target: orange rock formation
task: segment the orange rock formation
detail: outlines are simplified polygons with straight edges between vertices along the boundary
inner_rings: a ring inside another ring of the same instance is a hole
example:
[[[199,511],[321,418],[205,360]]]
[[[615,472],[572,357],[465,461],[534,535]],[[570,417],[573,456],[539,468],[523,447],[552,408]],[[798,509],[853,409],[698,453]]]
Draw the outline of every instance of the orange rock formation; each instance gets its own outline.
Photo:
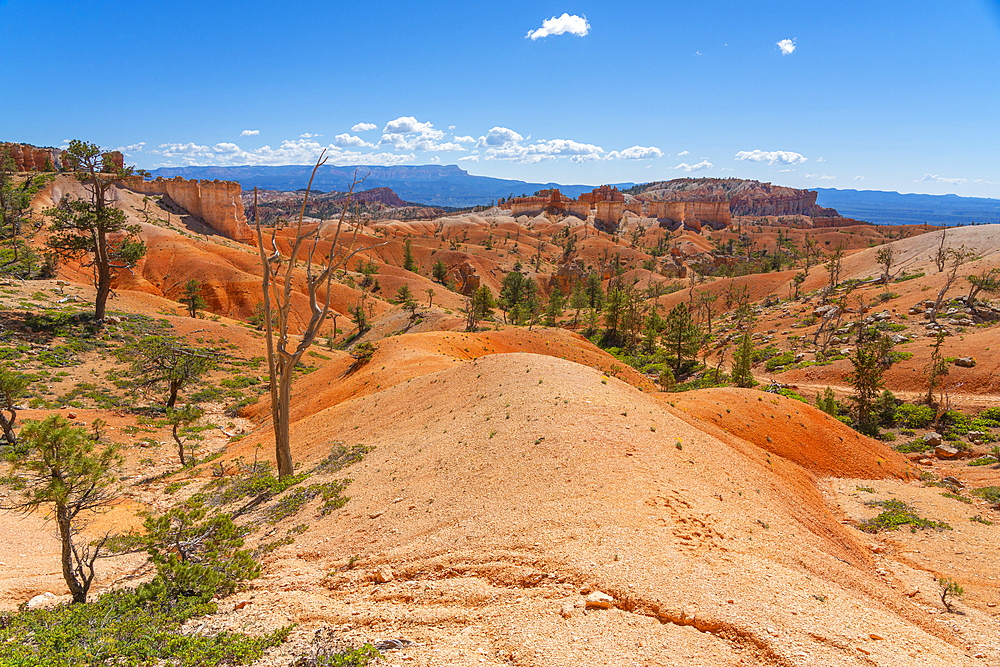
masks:
[[[210,227],[221,234],[238,241],[249,241],[254,238],[245,216],[239,183],[230,181],[186,180],[179,176],[172,179],[158,178],[148,182],[139,177],[130,177],[124,181],[124,186],[133,191],[144,194],[160,194],[165,195],[192,214],[200,218]]]

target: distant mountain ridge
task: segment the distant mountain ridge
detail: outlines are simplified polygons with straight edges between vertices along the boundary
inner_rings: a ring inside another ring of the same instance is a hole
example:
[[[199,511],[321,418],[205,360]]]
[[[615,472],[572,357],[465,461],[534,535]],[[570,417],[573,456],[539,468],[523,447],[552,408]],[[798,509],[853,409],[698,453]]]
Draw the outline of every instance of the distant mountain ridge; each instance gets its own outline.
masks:
[[[844,216],[864,220],[878,224],[916,224],[953,225],[977,223],[1000,223],[1000,199],[962,197],[954,195],[903,194],[891,191],[866,191],[817,188],[819,205],[835,208]]]
[[[574,198],[593,189],[594,185],[563,185],[556,183],[537,183],[472,175],[455,165],[383,166],[349,166],[341,167],[325,165],[318,170],[312,186],[317,190],[342,192],[347,190],[357,169],[358,178],[368,175],[358,189],[390,188],[404,200],[434,206],[465,207],[488,203],[499,198],[532,193],[540,189],[559,188],[563,194]],[[312,167],[303,165],[284,166],[182,167],[165,167],[154,170],[151,176],[169,178],[177,176],[190,179],[219,179],[239,182],[244,190],[256,187],[269,190],[290,191],[302,188],[308,182]],[[618,187],[630,187],[633,183],[619,183]]]
[[[325,192],[346,191],[357,168],[359,176],[369,175],[359,189],[390,188],[403,200],[431,206],[464,207],[488,203],[501,197],[518,196],[543,189],[558,188],[563,194],[574,198],[593,189],[595,185],[569,185],[554,183],[537,183],[472,175],[455,165],[406,165],[402,166],[323,166],[317,173],[314,188]],[[836,209],[842,216],[879,224],[949,224],[1000,223],[1000,200],[943,195],[902,194],[896,192],[845,190],[817,187],[816,206]],[[242,166],[166,167],[153,170],[152,176],[239,181],[244,191],[256,187],[272,190],[291,191],[304,188],[313,167],[305,165],[283,166]],[[623,190],[632,187],[633,183],[612,184]]]

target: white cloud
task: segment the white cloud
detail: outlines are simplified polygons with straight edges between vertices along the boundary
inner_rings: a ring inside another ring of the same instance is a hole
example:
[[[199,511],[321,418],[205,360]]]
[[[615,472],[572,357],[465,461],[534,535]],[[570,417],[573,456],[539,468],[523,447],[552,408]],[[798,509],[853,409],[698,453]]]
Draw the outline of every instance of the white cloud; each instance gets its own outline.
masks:
[[[858,176],[857,176],[852,180],[857,181],[862,181],[866,178],[865,177],[860,175]]]
[[[817,163],[818,162],[822,162],[821,163],[826,161],[824,157],[820,157],[816,158]]]
[[[789,55],[794,52],[796,48],[796,44],[794,39],[783,39],[776,43],[776,45],[779,49],[783,55]]]
[[[772,165],[777,164],[787,165],[798,164],[805,162],[807,158],[798,153],[787,151],[767,151],[755,150],[753,151],[741,151],[736,154],[735,159],[739,161],[766,162]]]
[[[684,156],[689,154],[690,152],[686,150],[679,153],[678,152],[678,157]]]
[[[518,133],[508,128],[494,126],[485,136],[481,136],[476,147],[484,146],[493,147],[514,143],[518,143],[524,140],[524,137]]]
[[[458,159],[459,162],[479,162],[479,157],[476,155],[467,155],[469,156],[464,156]]]
[[[243,130],[240,136],[254,136],[259,135],[260,131],[258,130]]]
[[[414,151],[440,151],[449,152],[466,150],[462,145],[452,142],[440,142],[445,135],[444,131],[434,128],[432,123],[419,121],[413,117],[400,117],[386,124],[379,145],[392,145],[397,150]]]
[[[637,145],[621,151],[613,151],[607,155],[607,159],[620,159],[633,160],[659,158],[663,156],[662,151],[656,147],[643,147]]]
[[[686,172],[691,172],[712,169],[714,165],[706,160],[693,165],[682,163],[673,168],[674,169],[682,170]]]
[[[598,146],[567,139],[539,140],[532,144],[524,145],[525,137],[508,128],[495,127],[477,141],[477,148],[485,147],[485,160],[506,160],[529,164],[554,160],[561,157],[569,157],[571,162],[580,163],[604,159],[604,150]]]
[[[805,174],[805,178],[817,178],[821,180],[834,180],[837,176],[830,176],[824,173],[822,174]]]
[[[359,137],[345,133],[334,136],[334,144],[339,147],[374,147],[374,144],[365,141]]]
[[[567,33],[582,37],[588,34],[590,29],[590,25],[585,17],[564,13],[562,16],[549,18],[544,21],[541,28],[527,32],[526,38],[530,38],[532,41],[552,35],[561,35]]]
[[[785,168],[787,169],[781,169],[777,171],[780,173],[785,173],[794,171],[794,169],[790,168]]]
[[[938,182],[950,184],[963,184],[969,182],[964,178],[948,178],[928,173],[916,182]]]
[[[400,117],[396,119],[388,122],[383,130],[383,134],[407,134],[416,133],[430,135],[437,139],[443,138],[445,132],[438,130],[434,130],[432,124],[417,121],[414,117]]]
[[[147,142],[138,142],[138,143],[125,146],[120,146],[114,149],[126,155],[130,156],[136,152],[142,152]]]
[[[282,165],[313,164],[324,147],[313,139],[284,140],[277,149],[266,146],[250,151],[245,150],[233,143],[219,143],[211,147],[190,143],[172,143],[162,144],[156,149],[149,152],[161,155],[164,161],[156,166],[179,166]],[[368,164],[390,165],[411,162],[416,159],[415,154],[379,153],[366,153],[347,150],[332,144],[326,147],[330,164],[341,165]]]
[[[377,128],[377,124],[362,122],[352,126],[351,130],[355,132],[359,132],[372,130]]]
[[[470,136],[455,136],[453,141],[460,143],[473,143],[477,140]]]
[[[322,134],[316,134],[310,133],[306,132],[308,133],[299,134],[300,138],[310,139],[313,138],[317,138],[323,136]]]

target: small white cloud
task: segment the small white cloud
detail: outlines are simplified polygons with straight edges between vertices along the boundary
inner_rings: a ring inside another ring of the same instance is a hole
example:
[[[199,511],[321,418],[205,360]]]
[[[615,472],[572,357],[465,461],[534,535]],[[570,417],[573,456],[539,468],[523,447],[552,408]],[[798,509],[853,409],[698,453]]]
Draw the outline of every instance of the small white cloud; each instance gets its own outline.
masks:
[[[417,121],[416,117],[400,117],[396,119],[388,122],[383,130],[384,134],[408,134],[412,133],[431,134],[437,134],[438,140],[443,136],[443,132],[439,130],[433,130],[433,124]]]
[[[797,153],[789,151],[767,151],[755,150],[753,151],[741,151],[736,154],[735,159],[739,161],[766,162],[772,165],[776,164],[789,165],[797,164],[805,162],[807,158]]]
[[[136,152],[142,152],[146,142],[141,142],[125,146],[120,146],[114,149],[126,155],[130,156]]]
[[[258,130],[243,130],[240,136],[254,136],[259,135],[260,131]]]
[[[468,155],[458,159],[459,162],[479,162],[479,157],[476,155]]]
[[[794,169],[790,168],[785,168],[787,169],[781,169],[777,171],[780,173],[785,173],[794,171]]]
[[[815,161],[820,162],[825,162],[825,158],[823,157],[819,157],[815,159],[817,160]]]
[[[448,126],[448,128],[449,131],[453,131],[454,130],[456,126],[452,125]]]
[[[858,175],[852,180],[857,181],[861,181],[865,180],[865,177],[860,175]]]
[[[607,159],[620,159],[633,160],[659,158],[663,156],[662,151],[656,147],[650,147],[634,146],[622,151],[613,151],[608,154]]]
[[[776,45],[779,49],[783,55],[789,55],[793,53],[796,48],[796,44],[794,39],[784,39],[776,43]]]
[[[700,56],[699,57],[703,55],[700,51],[696,51],[696,56]]]
[[[830,176],[824,173],[825,174],[805,174],[805,178],[817,178],[821,180],[834,180],[837,176]]]
[[[476,141],[476,139],[470,136],[455,136],[453,141],[460,143],[472,143]]]
[[[507,144],[518,143],[523,141],[524,137],[515,131],[508,128],[496,126],[491,129],[485,136],[481,136],[476,146],[485,146],[492,147],[503,146]]]
[[[365,141],[359,137],[345,133],[334,136],[334,145],[341,147],[374,147],[374,144]]]
[[[682,156],[688,155],[690,152],[686,150],[683,151],[679,153],[678,154],[679,157]]]
[[[322,134],[316,134],[310,133],[306,132],[308,133],[299,134],[300,138],[309,139],[315,138],[323,136]]]
[[[938,182],[950,184],[962,184],[967,183],[967,179],[963,178],[956,178],[942,177],[938,175],[927,173],[922,178],[914,182]]]
[[[377,124],[361,122],[355,125],[351,129],[355,132],[359,132],[372,130],[377,128]]]
[[[702,162],[692,165],[682,163],[674,167],[673,169],[681,170],[686,172],[690,172],[706,170],[713,168],[713,164],[704,159]]]
[[[562,16],[549,18],[544,21],[541,28],[527,32],[526,38],[534,40],[552,35],[560,35],[568,33],[574,35],[582,37],[588,34],[590,26],[585,17],[564,13]]]

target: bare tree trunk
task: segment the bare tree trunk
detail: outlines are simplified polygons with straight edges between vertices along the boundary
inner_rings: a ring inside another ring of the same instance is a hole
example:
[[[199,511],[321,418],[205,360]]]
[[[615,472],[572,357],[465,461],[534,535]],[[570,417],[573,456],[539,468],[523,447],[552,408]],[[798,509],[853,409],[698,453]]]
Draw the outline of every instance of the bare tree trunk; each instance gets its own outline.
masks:
[[[74,554],[72,542],[71,517],[68,508],[63,504],[57,504],[56,511],[61,544],[61,566],[64,579],[75,603],[86,603],[87,591],[77,578],[74,569]]]
[[[315,173],[326,162],[325,151],[318,158],[305,193],[287,260],[283,259],[276,240],[276,230],[272,230],[271,241],[273,251],[269,256],[265,250],[257,202],[257,189],[254,190],[254,215],[262,272],[262,285],[273,426],[275,434],[275,456],[280,479],[295,474],[290,448],[289,417],[291,393],[295,365],[315,339],[330,310],[331,285],[336,270],[345,265],[356,254],[376,247],[354,248],[361,224],[355,225],[349,246],[338,257],[338,243],[354,190],[360,181],[355,177],[350,187],[332,239],[329,254],[324,257],[315,257],[321,236],[322,224],[311,231],[304,231],[304,215]],[[299,258],[300,250],[305,250],[304,268],[310,306],[310,319],[305,326],[298,344],[290,351],[290,321],[294,276],[293,271]],[[326,292],[321,299],[319,295],[320,287]]]

